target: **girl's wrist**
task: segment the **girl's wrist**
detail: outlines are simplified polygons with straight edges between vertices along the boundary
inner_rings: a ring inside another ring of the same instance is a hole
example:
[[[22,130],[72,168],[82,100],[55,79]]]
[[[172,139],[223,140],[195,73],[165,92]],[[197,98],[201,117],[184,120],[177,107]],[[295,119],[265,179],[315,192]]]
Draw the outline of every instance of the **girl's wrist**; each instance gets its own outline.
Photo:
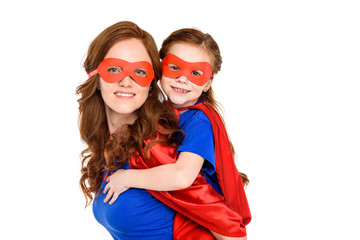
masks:
[[[128,188],[132,188],[136,187],[136,179],[137,181],[136,174],[136,170],[129,169],[125,171],[124,172],[124,178],[122,182],[123,182],[124,187]]]

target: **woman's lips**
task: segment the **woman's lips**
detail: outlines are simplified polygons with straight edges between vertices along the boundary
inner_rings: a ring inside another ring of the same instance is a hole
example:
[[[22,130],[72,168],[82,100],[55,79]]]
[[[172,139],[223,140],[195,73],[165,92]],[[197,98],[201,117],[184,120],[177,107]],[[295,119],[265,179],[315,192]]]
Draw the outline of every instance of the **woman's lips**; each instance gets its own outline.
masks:
[[[114,94],[118,97],[130,98],[135,96],[135,94],[134,93],[120,92],[115,92]]]

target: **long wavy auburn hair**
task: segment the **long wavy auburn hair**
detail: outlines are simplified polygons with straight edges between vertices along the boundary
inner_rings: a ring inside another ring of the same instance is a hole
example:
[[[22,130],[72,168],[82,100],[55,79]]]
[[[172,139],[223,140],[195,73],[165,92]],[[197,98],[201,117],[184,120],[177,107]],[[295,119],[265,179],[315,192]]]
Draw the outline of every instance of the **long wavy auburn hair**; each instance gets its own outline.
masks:
[[[184,28],[173,32],[163,41],[162,46],[160,50],[160,58],[163,59],[168,53],[173,45],[177,43],[185,43],[195,45],[203,48],[208,54],[211,60],[211,64],[213,71],[214,75],[220,71],[222,62],[222,58],[220,52],[219,46],[210,34],[202,32],[196,29],[192,28]],[[212,107],[218,114],[225,125],[225,123],[221,113],[222,113],[222,108],[220,102],[216,101],[214,92],[211,86],[206,92],[204,91],[199,98],[199,101],[204,102],[208,102]],[[239,172],[240,176],[245,187],[249,184],[249,180],[246,174]],[[229,140],[233,157],[235,156],[235,151],[232,143],[230,139]]]
[[[104,103],[98,88],[99,80],[99,75],[95,74],[77,88],[76,93],[81,96],[78,100],[79,106],[79,129],[82,140],[86,143],[87,147],[81,154],[82,160],[80,186],[85,196],[87,206],[93,201],[93,197],[100,189],[104,171],[119,167],[130,157],[138,155],[147,159],[146,153],[148,148],[152,145],[158,143],[163,143],[175,147],[179,145],[179,135],[178,119],[173,110],[163,101],[164,97],[155,80],[151,82],[148,98],[140,108],[136,110],[137,118],[134,124],[128,124],[122,127],[110,136],[106,116]],[[156,79],[160,79],[162,70],[162,66],[158,54],[156,43],[150,34],[131,22],[124,21],[115,24],[107,28],[96,37],[89,46],[86,59],[83,65],[87,73],[96,69],[111,47],[116,43],[120,41],[132,38],[138,39],[142,41],[151,60]],[[145,145],[144,140],[156,137],[158,134],[162,137]]]

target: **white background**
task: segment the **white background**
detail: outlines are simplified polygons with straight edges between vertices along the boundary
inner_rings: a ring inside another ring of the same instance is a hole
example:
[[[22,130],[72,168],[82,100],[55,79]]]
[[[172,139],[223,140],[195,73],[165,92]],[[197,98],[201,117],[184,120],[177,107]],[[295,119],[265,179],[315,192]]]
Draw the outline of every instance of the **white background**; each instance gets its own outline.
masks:
[[[34,1],[1,1],[0,6],[0,47],[1,91],[0,95],[1,113],[0,123],[1,149],[1,183],[0,214],[1,222],[0,239],[111,239],[107,232],[95,221],[90,208],[84,209],[85,202],[78,184],[80,173],[80,153],[83,148],[78,131],[78,108],[75,88],[87,78],[82,65],[89,43],[105,28],[119,21],[131,20],[153,35],[159,47],[163,39],[173,31],[185,27],[196,27],[211,34],[220,46],[223,58],[222,71],[215,77],[214,89],[225,110],[228,131],[237,151],[239,169],[248,174],[251,182],[247,192],[253,218],[248,227],[248,240],[281,239],[360,239],[359,227],[360,201],[359,193],[360,127],[360,68],[360,9],[356,1],[309,0],[297,1],[214,1],[210,0],[172,1]]]

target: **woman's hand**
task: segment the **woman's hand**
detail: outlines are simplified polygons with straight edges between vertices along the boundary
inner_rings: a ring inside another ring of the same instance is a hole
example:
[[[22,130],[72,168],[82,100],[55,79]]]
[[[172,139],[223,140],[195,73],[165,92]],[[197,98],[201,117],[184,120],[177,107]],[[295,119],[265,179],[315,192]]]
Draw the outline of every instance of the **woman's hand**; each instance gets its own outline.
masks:
[[[126,170],[122,169],[120,169],[113,173],[112,175],[108,176],[107,181],[108,182],[103,192],[105,195],[107,192],[107,195],[105,199],[104,198],[104,203],[106,203],[110,200],[109,204],[112,205],[116,200],[120,194],[129,189],[130,188],[124,185],[125,180]]]

